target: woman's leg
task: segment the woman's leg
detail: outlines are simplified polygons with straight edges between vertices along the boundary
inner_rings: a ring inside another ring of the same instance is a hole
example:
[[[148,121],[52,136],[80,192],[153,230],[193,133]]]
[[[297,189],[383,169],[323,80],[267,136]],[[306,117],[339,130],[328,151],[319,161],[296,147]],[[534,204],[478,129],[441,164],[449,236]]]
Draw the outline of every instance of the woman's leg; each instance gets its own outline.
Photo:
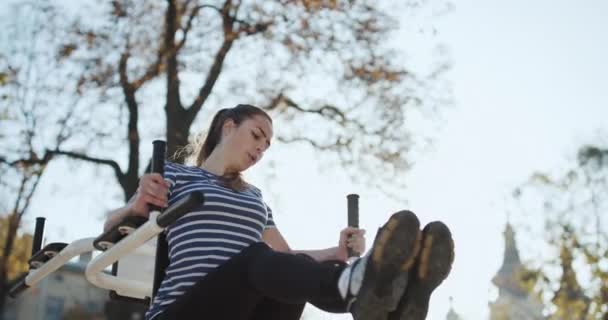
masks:
[[[319,281],[310,270],[320,269],[320,273],[325,273],[331,275],[328,279],[326,284],[319,283],[319,293],[316,289],[311,290],[306,288],[306,285],[302,291],[301,281],[297,282],[299,288],[288,288],[290,299],[295,299],[291,292],[292,291],[314,292],[306,301],[327,312],[342,313],[347,312],[345,300],[340,297],[337,288],[337,277],[347,265],[343,262],[339,261],[327,261],[319,263],[307,255],[298,255],[297,261],[280,253],[272,259],[267,259],[268,256],[257,257],[271,264],[270,260],[279,259],[278,264],[282,267],[289,267],[283,259],[293,260],[296,265],[294,269],[302,269],[300,273],[295,273],[291,277],[297,274],[303,279],[311,283]],[[296,320],[300,318],[306,303],[300,301],[293,303],[281,302],[276,299],[265,297],[256,307],[250,319],[251,320]],[[284,293],[285,283],[281,284],[282,279],[271,276],[267,273],[257,274],[256,268],[263,268],[263,264],[259,261],[253,264],[252,276],[259,279],[266,277],[267,282],[263,286],[263,290],[274,296]]]
[[[154,320],[185,319],[201,320],[206,319],[217,319],[248,320],[252,312],[264,297],[249,284],[246,271],[251,258],[267,246],[260,244],[253,244],[211,272],[189,289],[184,295],[180,297]]]
[[[252,258],[248,271],[249,280],[252,286],[265,296],[283,303],[292,304],[303,304],[312,300],[335,300],[339,298],[339,294],[337,286],[338,278],[345,266],[332,263],[320,263],[305,254],[293,254],[277,252],[269,248],[266,250],[260,250],[256,256]]]
[[[390,312],[395,309],[407,286],[408,272],[414,263],[420,247],[421,234],[417,217],[410,211],[401,211],[394,214],[378,232],[372,248],[369,253],[349,266],[319,263],[306,256],[275,252],[271,249],[261,251],[253,257],[248,270],[249,283],[264,296],[276,301],[287,304],[302,304],[306,302],[312,302],[329,312],[352,312],[355,319],[376,320],[385,320]]]
[[[243,320],[298,320],[307,301],[321,301],[320,307],[326,306],[342,312],[346,311],[344,301],[339,297],[336,285],[337,278],[344,266],[333,263],[319,263],[306,255],[296,255],[276,252],[263,243],[255,243],[210,273],[192,287],[181,297],[156,318],[157,320],[174,319],[220,319]]]
[[[309,302],[316,307],[327,312],[336,313],[343,313],[348,312],[348,304],[346,300],[340,295],[338,290],[338,294],[325,295],[312,298]],[[340,270],[340,276],[343,271],[348,265],[347,263],[340,261],[329,260],[331,261],[326,261],[320,263],[324,264],[329,265]]]
[[[276,300],[269,298],[263,298],[257,305],[253,311],[252,314],[248,320],[298,320],[301,316],[305,305],[304,303],[298,304],[291,304],[280,302]]]
[[[400,280],[407,279],[407,272],[418,253],[420,236],[419,223],[415,215],[411,212],[404,211],[394,214],[378,232],[372,248],[367,255],[348,266],[317,262],[307,256],[276,252],[263,243],[255,243],[210,273],[168,308],[158,319],[199,319],[203,317],[213,319],[249,320],[258,306],[268,299],[282,304],[303,306],[307,302],[312,302],[330,312],[351,311],[355,318],[368,320],[385,319],[389,312],[395,309],[405,289],[406,283]],[[299,318],[299,313],[293,313],[297,318],[282,318],[282,320],[295,320]],[[267,311],[264,307],[260,307],[260,315]]]

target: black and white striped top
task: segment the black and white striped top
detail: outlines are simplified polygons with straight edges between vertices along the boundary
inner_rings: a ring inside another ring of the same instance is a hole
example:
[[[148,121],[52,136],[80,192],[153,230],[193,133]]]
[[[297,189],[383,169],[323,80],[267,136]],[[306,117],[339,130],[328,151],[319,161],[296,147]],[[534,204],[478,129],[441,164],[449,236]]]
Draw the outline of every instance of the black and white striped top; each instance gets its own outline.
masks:
[[[202,191],[205,195],[205,204],[198,207],[178,220],[167,229],[167,237],[169,252],[169,266],[156,296],[146,315],[146,320],[154,318],[205,275],[253,243],[261,241],[263,230],[274,226],[271,209],[264,203],[260,190],[252,186],[245,191],[237,192],[221,185],[218,176],[198,167],[193,167],[167,162],[165,166],[164,178],[170,182],[169,195],[169,206],[189,193],[195,191]]]

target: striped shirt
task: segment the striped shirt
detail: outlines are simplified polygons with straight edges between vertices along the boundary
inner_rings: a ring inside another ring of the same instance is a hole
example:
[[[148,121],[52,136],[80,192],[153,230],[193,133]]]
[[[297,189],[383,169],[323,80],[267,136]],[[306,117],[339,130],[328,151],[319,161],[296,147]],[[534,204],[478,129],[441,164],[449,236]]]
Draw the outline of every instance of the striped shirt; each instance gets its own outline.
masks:
[[[219,177],[201,168],[166,162],[164,177],[170,183],[169,194],[169,206],[193,191],[202,191],[205,195],[205,202],[172,224],[166,231],[169,253],[169,264],[166,273],[152,304],[146,315],[146,320],[154,318],[199,280],[207,274],[253,243],[261,241],[263,230],[274,226],[271,209],[264,203],[260,190],[253,186],[242,192],[232,190],[221,185]]]

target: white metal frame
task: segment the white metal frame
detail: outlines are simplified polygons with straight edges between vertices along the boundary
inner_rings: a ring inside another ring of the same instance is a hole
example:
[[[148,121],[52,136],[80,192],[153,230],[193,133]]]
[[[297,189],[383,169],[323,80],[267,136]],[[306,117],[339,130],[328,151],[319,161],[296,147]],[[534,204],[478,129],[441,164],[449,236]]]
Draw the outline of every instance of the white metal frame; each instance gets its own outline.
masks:
[[[160,212],[154,211],[150,213],[149,220],[117,243],[91,260],[87,265],[85,272],[86,279],[93,284],[101,288],[118,291],[123,295],[134,297],[152,297],[153,283],[135,280],[126,279],[104,273],[103,270],[139,248],[147,248],[142,245],[162,232],[164,229],[157,224],[156,219]],[[156,252],[149,252],[153,257]],[[148,248],[142,250],[150,251]]]
[[[156,248],[145,244],[164,230],[156,221],[159,211],[151,211],[149,220],[112,246],[95,257],[86,265],[85,276],[87,280],[97,287],[115,291],[124,296],[142,299],[146,297],[152,297],[153,281],[134,280],[109,274],[103,270],[130,254],[135,254],[152,257],[156,256]],[[36,269],[31,269],[23,282],[29,287],[34,286],[47,276],[60,268],[72,259],[85,253],[97,250],[94,246],[95,237],[77,239],[68,245],[49,260]]]

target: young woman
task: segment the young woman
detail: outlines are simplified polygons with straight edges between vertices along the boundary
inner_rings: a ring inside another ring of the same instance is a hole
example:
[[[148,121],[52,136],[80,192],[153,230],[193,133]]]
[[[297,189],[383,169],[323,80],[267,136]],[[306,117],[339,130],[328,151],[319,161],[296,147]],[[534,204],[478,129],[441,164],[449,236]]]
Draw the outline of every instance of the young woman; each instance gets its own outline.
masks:
[[[379,229],[370,253],[350,264],[346,264],[348,247],[360,254],[365,251],[364,229],[348,228],[341,231],[338,246],[322,250],[292,250],[273,221],[272,211],[266,204],[259,189],[243,180],[241,173],[256,164],[271,145],[273,134],[272,120],[262,109],[249,105],[239,105],[233,108],[221,110],[215,115],[202,145],[193,147],[194,167],[167,162],[164,177],[157,174],[147,174],[141,177],[138,191],[125,207],[115,211],[106,222],[106,230],[128,215],[148,216],[148,205],[167,207],[194,190],[205,193],[205,203],[175,222],[166,230],[170,262],[158,292],[146,316],[147,320],[175,319],[244,320],[299,320],[306,301],[328,312],[351,312],[355,319],[425,319],[431,292],[448,275],[453,257],[453,246],[449,231],[441,222],[430,223],[421,233],[417,217],[409,211],[397,212]]]

